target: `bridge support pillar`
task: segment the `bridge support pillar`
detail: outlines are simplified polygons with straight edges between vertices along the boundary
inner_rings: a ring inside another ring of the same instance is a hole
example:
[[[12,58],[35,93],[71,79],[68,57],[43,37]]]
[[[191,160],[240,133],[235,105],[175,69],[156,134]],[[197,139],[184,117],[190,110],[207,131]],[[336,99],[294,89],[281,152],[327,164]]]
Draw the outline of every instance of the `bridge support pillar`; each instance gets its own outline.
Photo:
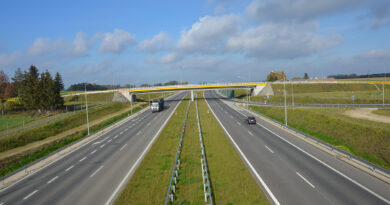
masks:
[[[191,90],[191,101],[194,101],[194,92],[195,91]]]
[[[121,93],[129,102],[133,102],[136,101],[136,95],[132,93],[128,92],[123,92],[125,93]]]

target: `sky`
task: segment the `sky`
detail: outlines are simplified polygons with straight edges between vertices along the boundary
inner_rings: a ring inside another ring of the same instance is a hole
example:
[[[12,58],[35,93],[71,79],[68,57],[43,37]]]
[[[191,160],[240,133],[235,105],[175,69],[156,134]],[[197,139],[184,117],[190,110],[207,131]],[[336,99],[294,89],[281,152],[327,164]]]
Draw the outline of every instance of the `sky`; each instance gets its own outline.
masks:
[[[0,69],[12,77],[17,67],[26,70],[32,63],[41,71],[60,72],[66,86],[82,82],[94,82],[98,84],[124,84],[163,83],[171,80],[186,81],[191,83],[220,82],[263,81],[270,71],[285,71],[288,77],[302,77],[306,71],[310,77],[320,78],[335,74],[368,74],[390,72],[390,0],[328,0],[324,1],[302,0],[222,0],[184,1],[180,0],[142,1],[115,0],[111,1],[39,1],[3,1],[0,10]]]

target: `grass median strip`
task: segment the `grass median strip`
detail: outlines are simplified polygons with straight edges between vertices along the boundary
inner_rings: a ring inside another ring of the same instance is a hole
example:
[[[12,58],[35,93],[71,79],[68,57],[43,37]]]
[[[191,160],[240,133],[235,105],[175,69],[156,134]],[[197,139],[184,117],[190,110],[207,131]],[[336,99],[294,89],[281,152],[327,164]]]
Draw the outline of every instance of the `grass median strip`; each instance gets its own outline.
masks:
[[[165,200],[167,190],[171,172],[172,165],[174,162],[181,131],[184,121],[187,105],[187,103],[181,103],[151,148],[116,201],[115,204],[163,204]]]
[[[184,136],[183,141],[181,156],[181,166],[177,188],[176,197],[175,203],[182,204],[200,204],[204,203],[204,196],[202,179],[201,164],[201,152],[198,129],[197,118],[196,113],[195,102],[191,102]]]
[[[207,157],[215,204],[269,204],[268,200],[248,170],[235,149],[209,109],[204,99],[199,99],[198,101],[200,120],[206,153]]]

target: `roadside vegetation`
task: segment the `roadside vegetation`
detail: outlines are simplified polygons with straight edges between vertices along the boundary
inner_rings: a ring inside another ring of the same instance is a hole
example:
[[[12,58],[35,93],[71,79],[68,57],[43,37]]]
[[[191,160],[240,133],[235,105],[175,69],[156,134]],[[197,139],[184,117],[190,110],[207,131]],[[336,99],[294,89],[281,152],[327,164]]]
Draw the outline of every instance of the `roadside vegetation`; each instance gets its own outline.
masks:
[[[178,144],[185,117],[188,101],[188,94],[184,101],[182,101],[173,115],[141,163],[116,201],[115,204],[163,204],[165,200],[173,165],[175,158]]]
[[[345,84],[341,83],[337,84],[314,84],[286,84],[287,103],[291,104],[294,99],[294,103],[309,104],[307,103],[318,104],[382,104],[382,97],[383,93],[382,88],[382,84]],[[271,84],[275,96],[270,96],[268,103],[284,103],[284,89],[283,84]],[[246,100],[247,96],[247,91],[242,89],[235,89],[235,97],[237,98]],[[385,86],[385,102],[390,103],[390,85],[386,84]],[[251,101],[257,101],[264,102],[267,98],[264,96],[250,96]]]
[[[293,128],[305,133],[344,150],[350,153],[382,167],[390,170],[390,128],[389,124],[354,118],[349,117],[343,114],[348,109],[330,109],[308,108],[288,108],[288,125]],[[278,107],[250,106],[250,109],[269,117],[280,122],[284,123],[284,108]]]
[[[268,200],[245,165],[237,152],[213,115],[209,109],[204,99],[203,98],[198,100],[199,112],[202,131],[207,157],[215,204],[269,204]],[[202,96],[202,94],[198,92],[198,96]]]

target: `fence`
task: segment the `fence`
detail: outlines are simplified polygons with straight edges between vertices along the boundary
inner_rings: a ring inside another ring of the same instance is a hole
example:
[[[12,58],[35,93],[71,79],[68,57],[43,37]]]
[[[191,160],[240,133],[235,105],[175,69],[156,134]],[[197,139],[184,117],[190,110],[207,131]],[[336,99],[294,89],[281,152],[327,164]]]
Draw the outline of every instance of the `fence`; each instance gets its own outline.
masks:
[[[35,128],[43,125],[48,124],[54,121],[70,116],[76,114],[76,112],[82,111],[85,107],[83,109],[83,105],[74,105],[72,106],[66,106],[66,113],[62,115],[59,115],[53,118],[47,119],[42,121],[38,121],[30,125],[26,126],[25,127],[24,118],[22,121],[22,128],[9,130],[8,123],[7,121],[7,129],[0,131],[4,133],[0,134],[0,138],[3,137],[16,134],[20,132]],[[89,105],[88,108],[91,109],[97,108],[102,106],[105,104],[99,104],[97,105]]]

